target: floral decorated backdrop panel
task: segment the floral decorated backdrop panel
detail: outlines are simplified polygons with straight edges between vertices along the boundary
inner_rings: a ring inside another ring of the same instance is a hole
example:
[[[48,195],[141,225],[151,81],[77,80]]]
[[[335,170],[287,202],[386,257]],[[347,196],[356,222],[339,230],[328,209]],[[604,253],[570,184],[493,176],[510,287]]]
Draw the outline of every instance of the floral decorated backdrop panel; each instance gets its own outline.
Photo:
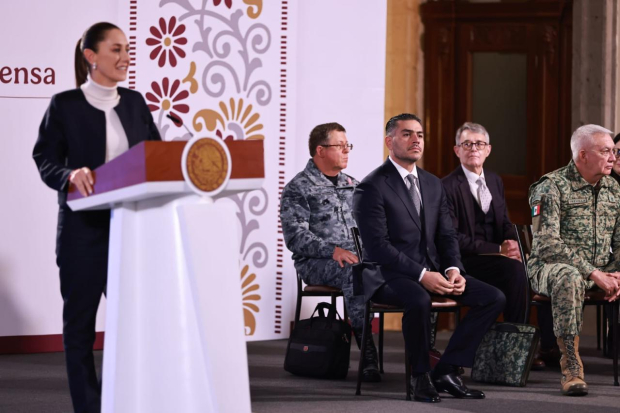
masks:
[[[279,197],[285,178],[285,154],[287,111],[287,36],[289,13],[288,0],[119,0],[121,21],[129,28],[127,32],[132,49],[132,64],[129,71],[128,85],[143,94],[164,140],[189,139],[190,133],[196,136],[210,136],[225,140],[264,140],[266,178],[262,189],[221,199],[215,202],[232,202],[237,209],[239,235],[239,287],[242,293],[246,335],[249,340],[287,337],[290,306],[284,304],[283,254],[288,254],[284,247],[278,221]]]

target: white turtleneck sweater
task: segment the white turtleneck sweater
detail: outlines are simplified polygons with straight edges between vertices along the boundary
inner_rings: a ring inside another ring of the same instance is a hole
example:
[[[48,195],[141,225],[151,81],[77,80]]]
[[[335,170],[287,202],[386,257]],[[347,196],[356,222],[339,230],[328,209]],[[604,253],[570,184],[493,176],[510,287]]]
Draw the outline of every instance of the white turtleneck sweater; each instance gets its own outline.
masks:
[[[120,97],[116,87],[106,87],[98,84],[92,80],[89,75],[86,83],[82,84],[80,87],[84,94],[88,103],[105,113],[106,123],[106,151],[105,162],[108,162],[124,152],[128,149],[128,140],[117,113],[114,109],[120,102]]]

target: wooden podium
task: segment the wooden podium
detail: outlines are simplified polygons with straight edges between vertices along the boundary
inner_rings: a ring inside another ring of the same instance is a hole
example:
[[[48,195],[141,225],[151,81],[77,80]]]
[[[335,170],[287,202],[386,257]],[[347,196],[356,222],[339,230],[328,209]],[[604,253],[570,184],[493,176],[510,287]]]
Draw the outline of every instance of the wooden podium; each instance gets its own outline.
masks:
[[[86,198],[70,188],[68,203],[72,210],[112,209],[108,271],[106,319],[103,368],[102,412],[184,412],[250,412],[249,382],[240,285],[239,240],[235,204],[196,195],[184,179],[181,162],[185,146],[188,142],[143,142],[96,170],[94,193]],[[264,178],[263,141],[225,141],[230,155],[230,174],[218,196],[261,188]]]

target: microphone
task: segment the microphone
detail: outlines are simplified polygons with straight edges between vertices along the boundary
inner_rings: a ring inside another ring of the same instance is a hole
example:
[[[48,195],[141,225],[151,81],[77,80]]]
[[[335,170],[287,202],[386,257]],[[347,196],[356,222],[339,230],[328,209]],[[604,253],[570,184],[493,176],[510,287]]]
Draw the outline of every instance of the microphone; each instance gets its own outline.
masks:
[[[182,120],[177,117],[172,115],[169,113],[165,116],[170,119],[176,124],[181,124],[186,129],[190,136],[191,137],[195,136],[193,134],[182,121]]]

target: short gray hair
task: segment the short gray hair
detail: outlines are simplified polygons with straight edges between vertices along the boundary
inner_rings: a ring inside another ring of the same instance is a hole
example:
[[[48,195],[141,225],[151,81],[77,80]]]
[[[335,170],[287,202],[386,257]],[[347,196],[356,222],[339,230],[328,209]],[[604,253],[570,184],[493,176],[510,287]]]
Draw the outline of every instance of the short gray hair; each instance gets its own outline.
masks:
[[[489,135],[486,129],[481,125],[476,123],[470,122],[466,122],[457,130],[455,140],[457,146],[459,145],[459,141],[461,136],[463,132],[468,131],[475,133],[484,134],[487,143],[490,143]]]
[[[579,150],[580,151],[587,147],[592,145],[594,135],[603,134],[607,134],[611,137],[613,133],[609,130],[601,126],[593,124],[589,124],[580,127],[575,130],[571,137],[570,145],[574,162],[578,159]]]

